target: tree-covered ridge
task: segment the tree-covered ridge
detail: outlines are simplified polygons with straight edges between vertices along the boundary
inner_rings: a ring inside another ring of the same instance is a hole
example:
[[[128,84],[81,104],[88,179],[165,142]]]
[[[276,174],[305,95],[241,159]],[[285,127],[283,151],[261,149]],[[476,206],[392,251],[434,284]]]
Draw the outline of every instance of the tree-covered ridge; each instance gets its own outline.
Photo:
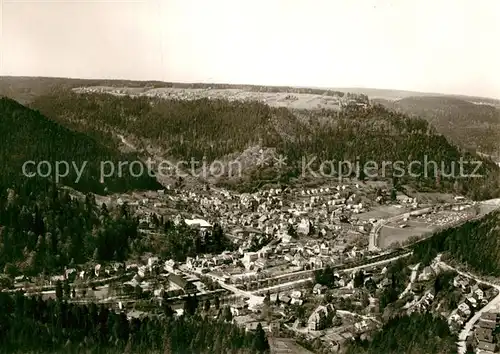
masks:
[[[40,298],[25,296],[19,293],[12,296],[0,292],[0,340],[2,353],[34,352],[39,353],[118,353],[122,354],[141,353],[186,354],[190,353],[215,354],[230,352],[239,354],[262,353],[268,352],[269,345],[265,333],[260,325],[255,332],[247,332],[233,324],[225,321],[222,317],[215,319],[202,315],[200,311],[193,315],[184,315],[180,317],[174,317],[171,309],[163,314],[141,319],[128,320],[125,313],[117,313],[113,310],[94,303],[86,305],[79,305],[60,301],[44,301]]]
[[[443,134],[452,141],[459,145],[476,149],[483,153],[499,156],[500,152],[500,148],[498,142],[500,138],[500,110],[492,105],[484,104],[479,104],[471,102],[465,98],[422,96],[424,97],[408,97],[394,102],[382,100],[379,101],[387,107],[394,110],[425,119],[431,124],[436,127],[437,131]]]
[[[408,166],[411,161],[420,161],[421,165],[413,165],[412,173],[425,175],[425,161],[436,161],[440,170],[442,161],[445,169],[437,173],[444,175],[451,173],[451,166],[455,162],[455,175],[459,174],[458,160],[472,161],[481,159],[450,144],[442,135],[434,133],[433,129],[425,120],[410,118],[403,114],[392,112],[380,106],[370,106],[365,109],[351,108],[341,111],[293,111],[283,108],[273,108],[261,103],[203,99],[190,101],[182,100],[167,100],[144,97],[120,97],[104,94],[77,94],[72,92],[62,91],[56,95],[41,96],[32,103],[34,107],[59,123],[88,134],[108,136],[110,131],[121,132],[139,140],[137,145],[161,147],[164,156],[191,161],[192,157],[201,162],[204,156],[209,161],[221,158],[259,144],[264,147],[271,147],[287,157],[287,167],[281,174],[284,179],[301,176],[304,158],[317,157],[311,168],[317,172],[321,161],[350,161],[354,166],[357,160],[362,167],[367,161],[376,161],[380,169],[384,161],[401,161]],[[428,169],[426,178],[407,178],[423,187],[446,190],[454,189],[479,199],[492,197],[498,194],[498,167],[489,160],[484,160],[480,169],[474,173],[485,176],[481,178],[443,178],[436,184],[436,169]],[[472,175],[475,165],[469,164],[464,166],[464,173]],[[258,170],[250,178],[254,180],[260,180],[266,177]]]
[[[205,99],[194,101],[153,99],[145,97],[121,97],[99,94],[81,95],[67,91],[51,96],[42,96],[31,105],[62,124],[68,124],[83,131],[94,130],[106,131],[110,129],[126,132],[134,136],[152,141],[162,147],[167,154],[180,158],[193,157],[200,160],[204,156],[212,160],[231,153],[244,150],[250,144],[257,144],[260,140],[264,146],[276,146],[281,139],[272,123],[284,123],[290,120],[291,135],[296,136],[302,131],[307,135],[307,127],[303,124],[299,125],[292,113],[285,109],[275,109],[258,102],[233,102]]]
[[[500,275],[500,211],[495,211],[478,220],[470,221],[458,227],[447,229],[436,234],[430,238],[417,244],[414,249],[414,258],[428,264],[439,252],[447,252],[456,260],[461,263],[466,264],[479,273],[496,276]]]
[[[124,167],[122,178],[116,172],[114,176],[105,179],[104,183],[100,182],[101,172],[101,162],[112,161],[116,167],[120,161],[134,161],[136,156],[126,156],[100,143],[80,132],[74,132],[46,118],[38,112],[27,108],[10,99],[0,98],[0,105],[0,165],[2,172],[0,179],[0,184],[8,184],[15,180],[24,179],[23,166],[25,162],[30,161],[37,163],[44,161],[50,162],[53,173],[56,161],[63,161],[68,163],[69,167],[68,176],[61,178],[60,183],[84,192],[105,193],[106,187],[108,192],[117,192],[138,189],[149,189],[160,188],[155,179],[146,173],[137,178],[131,176],[128,169]],[[82,177],[78,181],[78,174],[75,170],[75,165],[78,170],[84,167]],[[36,167],[32,164],[27,168],[28,173],[36,172]],[[47,172],[47,165],[41,172]],[[60,172],[64,174],[66,170],[61,168]]]
[[[446,320],[439,317],[435,317],[429,313],[422,314],[418,313],[414,313],[409,316],[404,316],[391,319],[383,326],[382,330],[376,333],[371,341],[358,341],[352,344],[348,349],[347,354],[426,354],[430,353],[437,354],[449,354],[456,353],[456,338],[451,333]]]
[[[257,92],[283,92],[292,93],[313,94],[343,97],[346,92],[329,89],[279,86],[242,85],[215,83],[181,83],[154,81],[143,81],[95,79],[78,79],[47,77],[30,77],[8,76],[0,76],[0,96],[4,96],[12,98],[22,103],[29,103],[38,96],[48,94],[61,89],[68,89],[87,86],[130,87],[140,89],[163,88],[204,89],[238,89]],[[350,96],[366,101],[368,96],[358,93]]]

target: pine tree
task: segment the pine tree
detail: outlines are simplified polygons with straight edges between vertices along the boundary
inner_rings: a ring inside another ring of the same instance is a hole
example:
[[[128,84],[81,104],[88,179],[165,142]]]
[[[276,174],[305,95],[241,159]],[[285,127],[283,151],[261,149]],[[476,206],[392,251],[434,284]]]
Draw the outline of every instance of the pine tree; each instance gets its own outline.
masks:
[[[396,201],[397,197],[396,189],[394,188],[392,188],[391,191],[391,199],[392,201]]]
[[[225,306],[223,312],[223,319],[228,322],[231,322],[233,318],[232,313],[229,307],[227,306]]]
[[[61,281],[59,280],[57,280],[55,290],[56,298],[58,301],[62,301],[63,299],[63,286]]]
[[[263,353],[269,350],[269,344],[265,333],[263,329],[261,324],[259,323],[257,326],[253,341],[252,349],[255,351],[259,353]]]
[[[166,333],[165,333],[163,350],[163,354],[173,354],[172,347],[172,340],[170,336]]]
[[[267,306],[269,306],[271,302],[270,299],[270,292],[268,291],[265,296],[264,299],[264,304]]]
[[[71,291],[69,282],[67,279],[64,281],[63,288],[64,297],[69,298],[71,294]]]
[[[215,340],[214,346],[212,352],[213,353],[215,354],[224,353],[223,342],[222,337],[219,335],[218,335]]]

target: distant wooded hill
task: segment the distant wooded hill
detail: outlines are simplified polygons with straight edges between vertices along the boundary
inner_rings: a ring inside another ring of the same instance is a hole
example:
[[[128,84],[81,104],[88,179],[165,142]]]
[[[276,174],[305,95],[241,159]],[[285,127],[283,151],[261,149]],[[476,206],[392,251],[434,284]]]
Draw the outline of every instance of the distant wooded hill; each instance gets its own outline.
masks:
[[[495,100],[476,99],[466,100],[461,98],[433,96],[424,96],[420,97],[409,97],[394,101],[379,99],[373,101],[382,104],[389,109],[408,114],[413,117],[418,117],[426,120],[435,127],[438,132],[443,134],[452,141],[457,144],[464,147],[474,149],[485,154],[492,155],[496,158],[500,158],[500,110],[494,106]]]
[[[241,180],[236,181],[233,186],[239,188],[258,185],[263,181],[285,183],[300,176],[303,171],[304,157],[317,157],[311,167],[313,171],[318,171],[322,162],[334,160],[365,163],[374,160],[380,167],[383,161],[402,161],[408,164],[412,161],[435,161],[446,166],[442,172],[430,171],[424,178],[424,164],[415,167],[412,172],[421,174],[420,178],[404,178],[402,182],[415,183],[420,188],[448,190],[464,193],[481,200],[498,194],[498,167],[490,161],[484,160],[481,169],[475,172],[485,177],[479,178],[444,178],[438,182],[435,172],[443,174],[462,158],[466,161],[482,159],[449,143],[444,136],[435,133],[432,126],[422,119],[414,119],[400,113],[393,112],[379,105],[362,108],[347,109],[341,112],[324,110],[293,111],[283,108],[273,108],[259,102],[246,102],[202,99],[190,101],[180,100],[168,100],[144,97],[115,96],[107,94],[79,94],[69,91],[62,91],[53,94],[40,96],[30,105],[62,125],[95,137],[105,143],[113,144],[108,132],[117,131],[134,138],[142,145],[154,146],[161,150],[164,157],[173,157],[187,161],[192,159],[212,161],[242,152],[255,145],[273,149],[287,157],[287,167],[282,169],[255,169]],[[470,165],[463,171],[470,175],[474,166]],[[323,173],[330,173],[327,166]]]
[[[0,96],[4,96],[12,98],[22,103],[29,103],[39,96],[52,93],[61,89],[69,89],[84,86],[102,86],[144,88],[173,88],[196,89],[239,89],[257,92],[278,92],[301,93],[343,97],[347,92],[340,90],[320,88],[293,87],[281,86],[245,85],[238,85],[218,83],[180,83],[156,81],[109,80],[95,79],[82,79],[39,77],[17,77],[5,76],[0,78]],[[358,96],[363,100],[369,99],[364,93],[353,93],[352,96]]]
[[[321,162],[330,160],[343,161],[348,160],[401,161],[423,160],[424,156],[429,160],[442,161],[448,166],[462,157],[468,160],[480,159],[462,148],[472,147],[483,153],[494,154],[497,142],[497,112],[492,106],[478,105],[453,97],[410,97],[393,103],[379,100],[386,108],[375,105],[366,109],[349,109],[340,113],[323,110],[293,111],[282,108],[273,108],[258,102],[233,102],[203,99],[194,101],[164,100],[143,97],[135,98],[96,94],[79,95],[70,91],[73,87],[99,85],[123,87],[245,88],[251,90],[270,91],[295,90],[320,94],[343,95],[342,89],[334,90],[215,84],[188,84],[110,80],[83,80],[58,78],[2,77],[0,81],[0,93],[28,104],[59,124],[82,133],[113,151],[117,149],[116,134],[119,133],[136,140],[140,146],[156,147],[166,157],[185,159],[206,157],[211,160],[238,155],[257,145],[273,149],[287,157],[288,164],[284,170],[268,169],[256,169],[239,181],[228,181],[229,185],[243,190],[255,188],[265,183],[286,183],[300,175],[302,157],[317,156],[313,169],[318,168]],[[483,178],[436,181],[436,176],[413,179],[421,188],[447,190],[464,193],[476,198],[487,198],[498,195],[498,169],[487,157],[480,172]]]

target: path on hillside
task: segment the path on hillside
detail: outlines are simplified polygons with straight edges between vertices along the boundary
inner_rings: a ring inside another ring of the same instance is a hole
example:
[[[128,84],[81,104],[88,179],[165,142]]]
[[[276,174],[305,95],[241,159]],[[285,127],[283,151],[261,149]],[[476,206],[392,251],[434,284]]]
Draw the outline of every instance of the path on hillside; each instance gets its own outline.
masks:
[[[411,267],[412,271],[410,278],[410,281],[408,285],[403,292],[399,295],[399,299],[402,299],[411,289],[412,285],[415,281],[417,276],[419,265],[420,267],[420,262],[413,267],[412,268]]]
[[[137,149],[134,145],[127,141],[123,135],[119,134],[116,135],[120,138],[121,142],[129,148],[134,150],[138,150]]]

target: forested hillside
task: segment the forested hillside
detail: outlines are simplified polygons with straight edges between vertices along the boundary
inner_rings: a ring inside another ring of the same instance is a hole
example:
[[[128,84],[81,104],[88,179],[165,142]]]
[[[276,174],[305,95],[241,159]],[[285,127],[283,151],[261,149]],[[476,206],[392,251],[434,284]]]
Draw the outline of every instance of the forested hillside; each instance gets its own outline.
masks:
[[[62,271],[65,266],[81,264],[90,261],[100,262],[115,261],[125,261],[133,256],[147,252],[153,252],[166,259],[184,260],[188,256],[192,257],[204,253],[219,253],[232,247],[219,225],[214,225],[214,231],[203,235],[182,223],[176,227],[171,221],[153,217],[153,225],[164,234],[160,239],[148,237],[138,233],[139,221],[125,204],[116,210],[110,210],[104,205],[97,205],[94,196],[89,193],[83,201],[70,197],[69,192],[59,190],[49,183],[42,181],[29,180],[23,185],[0,190],[0,270],[14,277],[19,274],[32,275],[43,273],[52,274]]]
[[[461,263],[469,266],[476,272],[489,275],[500,276],[500,211],[495,211],[478,220],[471,221],[466,223],[461,226],[447,229],[420,243],[414,248],[414,257],[420,262],[429,263],[439,253],[444,252],[448,252],[452,258]]]
[[[483,104],[476,104],[466,100],[452,97],[426,96],[421,97],[408,97],[396,101],[376,100],[380,103],[389,108],[415,117],[419,117],[425,119],[436,128],[438,132],[442,133],[452,141],[462,146],[475,149],[480,152],[491,155],[500,156],[500,110],[491,105]]]
[[[43,161],[49,162],[53,173],[48,178],[54,177],[56,161],[66,162],[69,166],[61,167],[59,172],[63,175],[69,172],[67,176],[61,178],[60,183],[74,188],[83,192],[94,192],[98,193],[126,191],[137,189],[156,189],[160,187],[156,180],[147,174],[136,177],[131,176],[128,169],[124,169],[121,177],[116,173],[101,183],[101,162],[109,161],[118,166],[119,161],[134,161],[137,157],[132,155],[126,156],[111,148],[105,146],[82,133],[72,131],[48,119],[38,112],[25,107],[15,101],[5,98],[0,98],[0,165],[2,172],[0,179],[0,186],[8,186],[12,183],[27,178],[23,172],[24,162],[31,161],[35,162],[29,166],[28,173],[36,173],[36,164]],[[41,171],[44,175],[49,172],[47,164]],[[83,172],[79,180],[77,169]]]
[[[134,241],[138,243],[137,221],[123,209],[120,213],[107,211],[105,207],[97,206],[93,197],[89,194],[83,202],[70,197],[67,191],[58,191],[55,187],[41,181],[30,180],[23,185],[10,189],[1,189],[0,194],[0,267],[10,274],[15,275],[19,272],[26,274],[37,274],[41,272],[52,273],[61,269],[66,265],[83,263],[91,259],[106,261],[114,260],[118,261],[125,260],[131,250]]]
[[[371,341],[357,341],[349,347],[347,353],[352,354],[426,354],[430,353],[441,354],[449,354],[456,353],[456,338],[451,334],[446,320],[438,317],[434,317],[429,313],[421,314],[417,312],[409,316],[404,316],[392,319],[384,325],[381,331],[377,332]]]
[[[172,309],[168,306],[163,307],[163,312],[149,318],[128,320],[125,313],[116,313],[111,309],[92,303],[88,305],[78,305],[59,299],[55,301],[44,301],[40,298],[25,296],[21,293],[11,296],[5,293],[0,293],[0,340],[2,353],[100,353],[127,354],[136,353],[153,354],[189,354],[193,353],[208,354],[216,354],[229,352],[238,354],[267,353],[269,346],[265,333],[260,325],[255,332],[247,332],[236,325],[225,321],[221,316],[215,320],[195,308],[193,313],[174,318]]]
[[[405,176],[400,183],[417,183],[419,188],[457,191],[479,199],[492,197],[498,195],[498,167],[490,161],[484,161],[481,168],[474,173],[481,174],[482,178],[443,178],[437,183],[437,174],[444,176],[451,173],[452,166],[455,162],[455,176],[459,171],[458,162],[462,157],[466,162],[480,159],[450,144],[442,135],[433,133],[433,128],[424,120],[410,118],[402,114],[392,112],[380,106],[338,111],[302,111],[292,112],[283,108],[272,108],[262,103],[204,99],[191,101],[179,100],[166,100],[143,97],[120,97],[103,94],[78,94],[63,90],[57,94],[40,96],[31,105],[61,124],[111,143],[109,135],[112,131],[125,134],[140,146],[155,146],[161,151],[164,158],[175,158],[189,161],[193,158],[200,162],[205,157],[209,161],[240,153],[255,145],[274,149],[287,157],[287,167],[278,171],[261,169],[254,170],[241,181],[234,182],[233,186],[240,188],[265,180],[286,183],[294,178],[301,177],[304,171],[304,159],[316,158],[310,169],[317,172],[323,161],[350,161],[354,166],[357,160],[362,167],[367,161],[375,161],[379,166],[378,176],[391,178],[391,168],[382,170],[382,161],[400,161],[407,167],[411,161],[421,161],[420,165],[413,165],[411,173],[420,174],[418,178]],[[333,170],[324,169],[322,174],[337,178],[339,171],[334,163]],[[424,160],[437,162],[439,171],[425,168]],[[464,174],[472,174],[475,165],[464,165]]]

